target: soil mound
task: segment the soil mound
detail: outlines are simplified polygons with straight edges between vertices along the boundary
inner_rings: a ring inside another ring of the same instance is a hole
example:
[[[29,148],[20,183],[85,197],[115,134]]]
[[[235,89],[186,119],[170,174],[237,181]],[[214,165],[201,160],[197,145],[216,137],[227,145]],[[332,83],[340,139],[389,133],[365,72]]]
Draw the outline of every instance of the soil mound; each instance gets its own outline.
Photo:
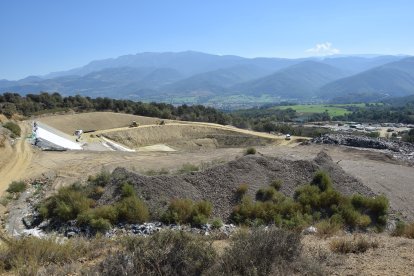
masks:
[[[215,128],[210,126],[206,126],[186,124],[168,124],[166,125],[157,125],[140,128],[135,128],[105,133],[106,137],[114,141],[125,145],[131,148],[135,148],[155,144],[166,144],[174,148],[183,149],[190,149],[226,147],[262,146],[275,141],[269,138],[265,138],[247,134],[240,133],[232,130]]]
[[[382,150],[392,155],[395,159],[405,161],[414,164],[414,145],[410,143],[399,141],[391,141],[379,138],[373,138],[362,136],[349,135],[337,134],[327,134],[320,137],[316,137],[310,141],[311,143],[322,144],[326,144],[343,145],[353,147],[372,149],[378,150]]]
[[[109,112],[91,112],[89,113],[70,114],[62,115],[56,115],[43,117],[37,120],[70,135],[73,135],[74,131],[80,129],[85,131],[96,130],[102,130],[125,127],[129,126],[134,121],[141,125],[155,124],[159,118],[153,118],[128,114]]]
[[[213,215],[227,220],[236,202],[235,192],[238,186],[245,183],[249,185],[248,193],[253,197],[258,189],[269,185],[272,180],[279,179],[283,181],[281,192],[287,195],[292,196],[296,188],[311,181],[316,171],[321,170],[327,171],[331,175],[334,187],[344,194],[351,194],[358,193],[371,196],[375,194],[355,178],[347,174],[325,153],[321,152],[313,161],[299,160],[294,161],[271,157],[259,156],[245,156],[231,162],[201,171],[188,174],[179,175],[145,176],[119,168],[114,171],[112,182],[106,189],[99,203],[104,204],[112,203],[120,197],[120,185],[126,181],[134,185],[138,195],[143,198],[152,210],[162,211],[172,198],[189,198],[195,200],[209,200],[213,205],[214,211]]]

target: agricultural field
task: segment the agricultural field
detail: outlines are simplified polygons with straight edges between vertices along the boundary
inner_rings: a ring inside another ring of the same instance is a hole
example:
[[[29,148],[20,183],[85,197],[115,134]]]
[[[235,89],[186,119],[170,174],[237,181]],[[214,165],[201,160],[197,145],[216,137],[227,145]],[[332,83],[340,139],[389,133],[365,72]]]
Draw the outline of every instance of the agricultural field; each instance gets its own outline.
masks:
[[[278,106],[273,108],[276,109],[286,109],[290,108],[301,114],[312,114],[319,113],[328,112],[329,116],[333,117],[336,116],[341,116],[352,112],[346,108],[353,107],[363,107],[366,105],[362,103],[358,104],[317,104],[302,105],[298,105]]]

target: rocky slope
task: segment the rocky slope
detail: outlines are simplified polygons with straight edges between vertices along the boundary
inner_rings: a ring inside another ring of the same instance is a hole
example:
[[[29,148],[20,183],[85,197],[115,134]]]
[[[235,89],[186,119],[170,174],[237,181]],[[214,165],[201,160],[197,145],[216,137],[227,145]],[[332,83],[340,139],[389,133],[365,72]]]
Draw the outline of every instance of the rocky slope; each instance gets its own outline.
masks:
[[[254,197],[255,193],[259,188],[267,186],[272,180],[279,179],[283,181],[281,192],[291,197],[297,187],[310,182],[316,171],[323,170],[331,175],[335,188],[345,194],[360,193],[366,195],[375,195],[372,191],[358,180],[344,172],[326,153],[322,152],[312,161],[298,160],[294,161],[281,158],[258,156],[245,156],[236,160],[203,171],[180,175],[146,176],[131,172],[121,168],[115,169],[111,184],[107,186],[99,204],[105,204],[115,202],[120,196],[120,188],[122,183],[129,182],[134,186],[138,195],[143,198],[156,215],[160,213],[173,198],[189,198],[195,200],[209,200],[213,205],[213,216],[221,217],[226,220],[237,202],[235,192],[238,186],[244,183],[249,185],[248,193]]]

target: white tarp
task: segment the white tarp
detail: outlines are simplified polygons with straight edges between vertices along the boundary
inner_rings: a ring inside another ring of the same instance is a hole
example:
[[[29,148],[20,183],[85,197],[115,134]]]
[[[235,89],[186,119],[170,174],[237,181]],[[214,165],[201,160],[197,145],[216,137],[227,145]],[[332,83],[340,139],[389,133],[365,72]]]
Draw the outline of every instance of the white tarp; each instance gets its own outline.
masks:
[[[82,150],[82,147],[78,144],[65,138],[55,134],[45,129],[38,125],[36,131],[36,138],[39,138],[47,141],[56,145],[67,149],[76,150]]]
[[[119,144],[104,137],[102,137],[102,138],[105,143],[102,144],[107,147],[112,148],[112,150],[120,151],[131,152],[135,152],[135,150],[131,149]]]

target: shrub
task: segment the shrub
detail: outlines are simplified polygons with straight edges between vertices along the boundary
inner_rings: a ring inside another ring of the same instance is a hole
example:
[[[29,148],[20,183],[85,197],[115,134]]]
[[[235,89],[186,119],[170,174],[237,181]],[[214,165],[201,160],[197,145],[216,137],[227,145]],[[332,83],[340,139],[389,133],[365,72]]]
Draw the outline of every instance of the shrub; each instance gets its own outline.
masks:
[[[109,255],[91,271],[86,274],[91,275],[203,275],[213,266],[217,259],[217,255],[211,244],[198,236],[183,232],[169,231],[162,231],[147,238],[139,237],[125,238],[125,248]]]
[[[109,171],[103,170],[101,172],[94,176],[89,177],[89,182],[94,185],[104,187],[108,184],[111,178],[111,175]]]
[[[88,256],[91,250],[92,245],[81,239],[71,239],[63,243],[57,242],[55,238],[45,239],[41,239],[33,237],[23,237],[25,238],[11,239],[0,247],[0,272],[9,271],[7,274],[20,275],[36,275],[40,267],[52,264],[62,265],[77,260],[81,256]]]
[[[323,220],[318,223],[314,226],[317,228],[317,235],[321,237],[328,237],[332,236],[338,232],[342,227],[343,225],[334,221],[330,220]]]
[[[213,229],[218,229],[222,227],[223,225],[223,223],[221,219],[219,218],[215,218],[212,222],[211,224]]]
[[[101,218],[97,218],[99,219],[93,219],[90,221],[90,225],[92,228],[93,229],[99,232],[105,232],[111,229],[111,224],[107,219]]]
[[[14,137],[20,137],[21,135],[21,129],[19,125],[13,122],[10,121],[4,124],[3,125],[4,128],[9,129],[12,133]]]
[[[92,214],[95,219],[99,219],[100,218],[105,219],[112,223],[116,223],[118,220],[118,210],[114,207],[116,206],[108,205],[104,205],[99,207],[98,207],[91,210]]]
[[[238,199],[240,199],[247,193],[248,189],[248,185],[246,184],[241,184],[236,190],[236,195]]]
[[[353,253],[357,254],[366,252],[368,249],[373,248],[373,249],[378,248],[379,245],[377,241],[368,240],[367,238],[361,236],[359,237],[355,237],[354,235],[353,239],[345,238],[339,238],[335,239],[330,242],[330,248],[333,252],[342,254]]]
[[[129,197],[134,196],[136,195],[135,190],[133,185],[132,187],[132,185],[128,183],[124,183],[121,188],[121,196],[124,197]]]
[[[232,237],[231,246],[227,248],[222,256],[220,257],[219,264],[216,269],[216,275],[271,275],[274,268],[278,266],[286,266],[290,267],[292,262],[298,259],[301,251],[300,236],[298,233],[290,232],[286,230],[271,228],[268,229],[261,228],[255,229],[250,233],[244,232],[238,232]],[[285,267],[283,275],[287,272]]]
[[[13,181],[9,186],[7,190],[6,191],[10,193],[20,193],[26,190],[27,186],[25,182],[21,181]]]
[[[256,154],[256,149],[252,147],[248,148],[247,148],[245,152],[245,155],[252,155]]]
[[[147,207],[141,200],[134,196],[126,197],[121,200],[114,205],[118,214],[118,219],[130,223],[142,223],[148,220],[149,216],[149,212]]]
[[[199,167],[195,165],[188,163],[184,163],[186,164],[183,164],[181,168],[178,171],[178,173],[182,174],[197,171],[199,170]]]
[[[331,179],[328,174],[322,171],[318,171],[315,175],[311,183],[313,185],[314,185],[318,186],[321,191],[325,191],[332,188],[332,183]]]
[[[273,200],[276,196],[277,191],[272,187],[268,187],[270,188],[263,188],[259,189],[256,193],[256,200],[263,201],[268,201]]]
[[[52,218],[64,221],[75,219],[78,215],[87,211],[95,202],[91,199],[87,198],[87,196],[77,185],[72,185],[72,186],[59,189],[58,193],[46,199],[39,207],[39,211],[41,215],[45,218]]]
[[[300,203],[303,208],[304,212],[310,213],[313,212],[311,211],[320,207],[320,190],[318,186],[310,185],[305,185],[301,187],[300,187],[295,191],[294,198],[298,203]]]
[[[378,196],[373,198],[365,197],[361,195],[355,195],[351,197],[351,202],[353,206],[362,212],[364,212],[371,216],[376,223],[380,225],[386,225],[386,217],[389,206],[389,202],[387,198],[383,195]]]
[[[279,191],[283,183],[282,180],[273,180],[270,184],[270,186],[274,188],[277,191]]]
[[[181,224],[190,223],[193,225],[198,226],[202,224],[206,224],[210,216],[212,211],[212,206],[210,202],[204,201],[194,202],[189,199],[176,199],[172,200],[166,211],[162,216],[162,220],[167,223],[177,223]]]
[[[391,235],[394,236],[403,236],[405,232],[406,225],[405,222],[401,221],[397,221],[396,223],[396,227],[395,228],[392,232]]]

